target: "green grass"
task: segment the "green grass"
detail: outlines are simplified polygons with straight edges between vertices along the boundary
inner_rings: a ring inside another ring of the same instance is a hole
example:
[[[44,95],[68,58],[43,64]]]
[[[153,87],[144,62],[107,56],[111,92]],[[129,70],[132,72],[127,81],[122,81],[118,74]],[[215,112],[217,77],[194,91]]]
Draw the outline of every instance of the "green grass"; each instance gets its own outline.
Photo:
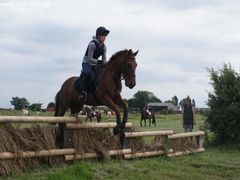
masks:
[[[208,147],[205,152],[197,154],[171,158],[163,157],[157,157],[144,159],[126,160],[115,160],[115,159],[98,162],[94,160],[75,161],[75,163],[68,165],[66,164],[59,167],[52,168],[45,166],[41,166],[36,169],[29,169],[24,173],[12,175],[7,179],[21,179],[25,180],[32,179],[66,180],[73,179],[140,179],[165,179],[205,179],[229,179],[240,180],[240,145],[228,145],[216,147]],[[180,115],[169,115],[165,116],[161,115],[157,117],[157,126],[147,127],[141,128],[139,122],[139,115],[130,115],[129,122],[131,122],[140,130],[146,131],[147,130],[154,130],[171,129],[177,132],[184,132],[180,121]],[[204,117],[200,115],[197,115],[197,124],[194,130],[197,131],[204,121]],[[102,115],[105,122],[109,121],[109,117]]]
[[[158,157],[145,159],[125,160],[108,160],[101,162],[91,160],[79,161],[72,165],[65,165],[61,167],[49,169],[43,168],[25,173],[16,175],[9,178],[10,179],[48,179],[52,180],[87,179],[136,179],[142,180],[149,179],[181,179],[185,180],[190,179],[214,179],[240,179],[240,145],[227,145],[229,146],[224,146],[206,149],[208,150],[203,153],[172,158],[162,157]]]
[[[0,116],[21,116],[23,115],[21,110],[5,110],[1,109],[0,112]],[[41,112],[33,111],[29,111],[30,116],[53,116],[54,114],[54,112]]]

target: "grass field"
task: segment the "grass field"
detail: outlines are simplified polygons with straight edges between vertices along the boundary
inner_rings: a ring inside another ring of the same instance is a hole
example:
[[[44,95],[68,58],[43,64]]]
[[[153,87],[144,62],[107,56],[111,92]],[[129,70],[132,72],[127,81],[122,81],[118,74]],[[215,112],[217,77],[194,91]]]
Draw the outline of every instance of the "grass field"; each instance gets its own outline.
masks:
[[[107,160],[99,162],[92,160],[77,161],[72,164],[53,168],[42,166],[35,169],[30,168],[24,173],[12,175],[7,179],[50,179],[55,180],[68,179],[66,180],[75,179],[150,179],[216,179],[240,179],[240,144],[238,145],[228,145],[217,147],[208,147],[204,153],[203,153],[172,158],[162,157],[158,157],[145,159],[125,160]],[[147,127],[141,128],[139,124],[139,115],[130,115],[129,122],[133,123],[135,127],[141,130],[152,130],[171,129],[177,132],[184,132],[180,122],[179,115],[166,115],[168,116],[161,115],[157,117],[157,127]],[[204,120],[203,116],[197,114],[197,124],[194,130],[198,130]],[[20,115],[20,112],[14,112],[10,113],[6,111],[0,111],[0,115]],[[103,116],[104,121],[109,121],[109,117]],[[38,115],[51,115],[53,114],[41,113]],[[35,115],[34,113],[30,113],[31,115]]]

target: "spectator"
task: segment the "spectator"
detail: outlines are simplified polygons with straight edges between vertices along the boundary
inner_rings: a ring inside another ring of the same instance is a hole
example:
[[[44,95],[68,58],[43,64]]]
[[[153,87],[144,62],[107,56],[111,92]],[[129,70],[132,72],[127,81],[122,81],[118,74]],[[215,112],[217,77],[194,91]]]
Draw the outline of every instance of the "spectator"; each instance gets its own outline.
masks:
[[[196,118],[195,117],[195,109],[191,102],[191,100],[189,96],[185,99],[184,105],[182,109],[182,119],[181,117],[183,127],[186,133],[187,132],[192,132],[192,131],[194,127]]]

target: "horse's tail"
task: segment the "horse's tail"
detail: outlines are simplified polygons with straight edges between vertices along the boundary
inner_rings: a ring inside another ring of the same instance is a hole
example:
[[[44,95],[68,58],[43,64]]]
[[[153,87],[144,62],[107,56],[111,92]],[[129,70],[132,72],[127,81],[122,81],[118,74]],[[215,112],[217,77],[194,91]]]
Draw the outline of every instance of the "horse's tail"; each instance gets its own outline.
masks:
[[[55,99],[55,115],[53,116],[59,116],[59,95],[60,91],[56,94]]]

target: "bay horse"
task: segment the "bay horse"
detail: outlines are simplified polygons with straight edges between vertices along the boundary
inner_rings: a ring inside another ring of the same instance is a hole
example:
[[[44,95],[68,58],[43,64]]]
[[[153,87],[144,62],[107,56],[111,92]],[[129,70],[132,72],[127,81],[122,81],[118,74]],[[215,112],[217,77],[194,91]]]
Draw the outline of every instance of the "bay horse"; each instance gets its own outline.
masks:
[[[140,125],[142,128],[142,122],[144,119],[144,125],[146,128],[146,121],[148,118],[149,122],[149,126],[150,128],[151,124],[154,124],[156,126],[155,112],[150,110],[151,111],[147,111],[147,110],[143,108],[141,111],[141,116]]]
[[[87,107],[85,109],[87,116],[87,118],[85,120],[86,123],[89,118],[90,122],[92,122],[92,118],[96,117],[98,123],[100,123],[101,119],[101,115],[100,111],[96,111],[91,109]]]
[[[55,100],[56,105],[55,116],[63,116],[69,107],[71,111],[71,116],[76,116],[82,109],[84,104],[93,106],[104,105],[108,107],[114,111],[116,116],[116,126],[113,130],[114,135],[119,135],[121,145],[123,145],[125,124],[128,120],[128,115],[129,107],[126,101],[122,98],[121,94],[122,86],[121,80],[123,79],[125,82],[125,86],[131,89],[136,85],[136,77],[135,72],[137,65],[135,56],[138,54],[138,51],[134,52],[130,49],[129,50],[125,49],[117,52],[111,57],[109,61],[104,64],[96,73],[95,92],[88,92],[87,96],[87,100],[83,103],[79,101],[79,93],[74,86],[76,81],[79,77],[71,77],[64,82],[60,90],[56,95]],[[59,135],[57,140],[61,147],[63,147],[64,135],[65,123],[59,123]],[[121,120],[119,105],[124,109],[123,119]]]

